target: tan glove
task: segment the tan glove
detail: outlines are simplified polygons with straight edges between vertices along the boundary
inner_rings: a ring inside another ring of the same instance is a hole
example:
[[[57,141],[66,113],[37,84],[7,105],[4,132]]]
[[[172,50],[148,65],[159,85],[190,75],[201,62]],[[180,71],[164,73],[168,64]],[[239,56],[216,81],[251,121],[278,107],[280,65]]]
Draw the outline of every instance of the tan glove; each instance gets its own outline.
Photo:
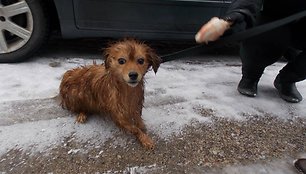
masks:
[[[221,19],[214,17],[212,19],[202,26],[202,27],[195,36],[195,39],[197,43],[203,43],[203,42],[207,43],[210,41],[214,41],[218,39],[219,37],[223,35],[226,30],[230,28],[231,23]]]

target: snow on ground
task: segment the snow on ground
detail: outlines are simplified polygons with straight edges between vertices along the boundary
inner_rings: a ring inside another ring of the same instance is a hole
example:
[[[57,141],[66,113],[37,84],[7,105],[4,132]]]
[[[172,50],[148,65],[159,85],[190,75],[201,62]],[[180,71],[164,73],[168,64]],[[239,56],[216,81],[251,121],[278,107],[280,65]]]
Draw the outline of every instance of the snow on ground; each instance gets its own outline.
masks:
[[[278,97],[277,91],[273,88],[273,81],[278,72],[285,63],[277,63],[267,68],[259,84],[259,95],[255,98],[251,98],[240,95],[236,89],[238,83],[241,77],[241,68],[239,59],[221,59],[221,61],[208,60],[206,61],[174,61],[162,64],[156,75],[151,70],[146,76],[146,96],[145,107],[143,111],[143,117],[149,131],[154,133],[163,138],[167,138],[174,133],[179,133],[184,126],[192,122],[211,123],[211,116],[204,117],[199,114],[197,108],[204,108],[212,112],[214,116],[242,120],[248,115],[257,115],[262,116],[269,114],[284,119],[296,117],[301,117],[306,118],[306,113],[305,100],[297,104],[293,104],[287,103]],[[47,149],[52,146],[61,143],[64,138],[73,135],[81,141],[87,141],[92,137],[99,137],[99,141],[97,144],[105,142],[117,130],[114,125],[110,125],[94,117],[88,124],[80,125],[74,124],[74,118],[64,112],[56,116],[52,119],[44,119],[36,121],[19,123],[0,126],[0,155],[4,153],[9,149],[13,147],[24,149],[32,147],[37,151],[41,151]],[[63,73],[67,70],[85,64],[91,64],[92,60],[79,58],[65,59],[46,59],[42,58],[34,61],[15,64],[0,64],[0,82],[0,103],[8,103],[19,101],[27,101],[33,99],[44,99],[54,97],[58,92],[58,87]],[[18,111],[11,110],[7,110],[3,104],[0,105],[0,122],[8,117]],[[297,83],[298,88],[302,95],[306,96],[306,81]],[[35,108],[43,110],[44,106],[42,104],[41,108]]]

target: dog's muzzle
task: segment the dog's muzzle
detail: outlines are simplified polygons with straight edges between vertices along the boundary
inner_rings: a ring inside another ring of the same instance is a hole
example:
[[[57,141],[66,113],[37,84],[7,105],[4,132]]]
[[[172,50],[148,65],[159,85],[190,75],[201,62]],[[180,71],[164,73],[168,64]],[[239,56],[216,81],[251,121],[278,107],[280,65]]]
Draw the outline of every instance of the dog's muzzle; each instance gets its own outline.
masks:
[[[138,73],[136,72],[130,72],[128,75],[130,79],[130,80],[135,81],[137,81],[138,75]]]
[[[131,72],[128,74],[129,78],[128,85],[132,87],[133,87],[137,86],[138,82],[138,76],[139,76],[137,72]]]

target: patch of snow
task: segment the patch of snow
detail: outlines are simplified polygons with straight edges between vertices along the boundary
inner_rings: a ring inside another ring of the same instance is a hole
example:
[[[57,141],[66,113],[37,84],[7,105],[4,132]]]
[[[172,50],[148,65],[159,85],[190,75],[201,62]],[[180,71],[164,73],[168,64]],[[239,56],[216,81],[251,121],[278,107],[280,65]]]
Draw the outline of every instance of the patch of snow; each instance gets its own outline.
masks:
[[[112,136],[114,131],[118,129],[113,125],[108,125],[106,122],[102,121],[96,117],[91,118],[93,119],[88,120],[88,124],[75,124],[75,118],[71,117],[62,118],[47,120],[42,120],[34,122],[28,122],[20,124],[16,124],[8,126],[0,126],[0,155],[12,149],[21,149],[30,150],[33,152],[45,152],[61,144],[65,147],[64,140],[66,138],[73,137],[68,142],[76,139],[80,142],[88,142],[88,139],[92,139],[90,143],[94,146],[94,145],[98,144],[102,144]],[[69,153],[76,153],[73,150]],[[41,131],[43,127],[44,131]]]

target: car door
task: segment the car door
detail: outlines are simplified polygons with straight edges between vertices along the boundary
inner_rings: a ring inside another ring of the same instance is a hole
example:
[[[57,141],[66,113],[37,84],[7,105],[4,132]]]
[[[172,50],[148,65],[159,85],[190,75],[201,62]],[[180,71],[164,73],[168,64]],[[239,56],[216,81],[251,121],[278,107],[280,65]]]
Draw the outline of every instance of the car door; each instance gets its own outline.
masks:
[[[223,0],[73,0],[75,20],[77,28],[81,30],[90,30],[101,31],[101,33],[117,35],[119,34],[126,35],[132,34],[136,36],[147,34],[147,36],[153,36],[156,38],[161,38],[174,37],[179,39],[182,38],[189,38],[194,35],[194,34],[204,22],[208,21],[213,16],[218,16],[223,13],[227,5]]]

